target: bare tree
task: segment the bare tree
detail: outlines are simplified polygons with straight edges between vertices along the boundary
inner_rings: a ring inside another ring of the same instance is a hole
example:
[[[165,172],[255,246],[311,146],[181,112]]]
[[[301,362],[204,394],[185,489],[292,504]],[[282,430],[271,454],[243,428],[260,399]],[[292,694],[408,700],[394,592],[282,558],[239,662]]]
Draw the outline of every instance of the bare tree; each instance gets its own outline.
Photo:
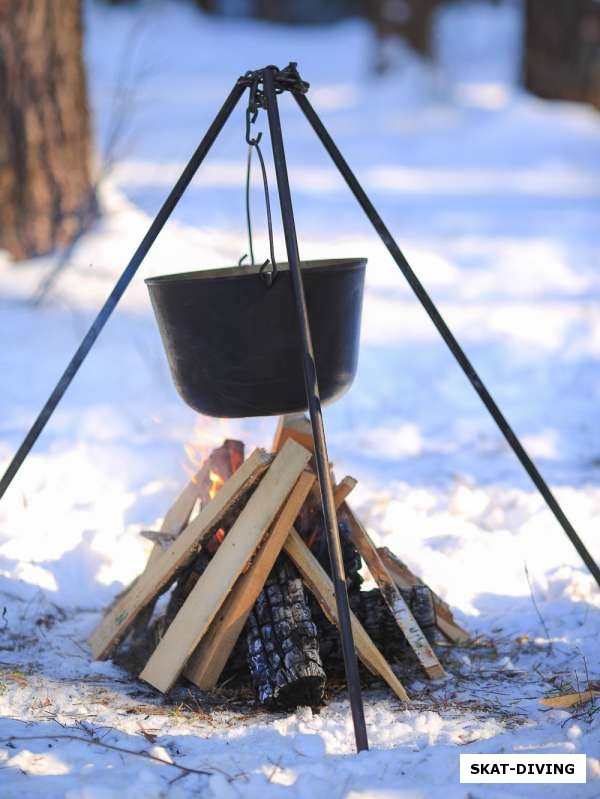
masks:
[[[91,136],[86,84],[82,53],[81,0],[0,0],[0,245],[18,259],[46,253],[69,242],[86,228],[96,216],[97,207],[91,171]]]

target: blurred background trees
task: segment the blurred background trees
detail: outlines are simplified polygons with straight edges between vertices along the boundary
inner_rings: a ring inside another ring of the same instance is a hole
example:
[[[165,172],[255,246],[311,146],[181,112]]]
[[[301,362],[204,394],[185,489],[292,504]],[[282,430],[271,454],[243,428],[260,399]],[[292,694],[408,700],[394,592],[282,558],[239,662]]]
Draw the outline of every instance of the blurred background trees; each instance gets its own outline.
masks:
[[[525,28],[524,85],[532,92],[547,99],[561,99],[588,102],[600,109],[600,2],[596,0],[526,0],[525,7],[526,21]]]
[[[589,102],[600,108],[600,0],[521,0],[525,18],[524,32],[523,83],[528,90],[546,99],[562,99]],[[438,6],[463,0],[329,0],[325,2],[318,0],[193,0],[204,12],[228,16],[245,16],[285,24],[324,24],[350,17],[363,17],[371,23],[378,44],[392,37],[402,38],[417,52],[430,57],[432,50],[432,33],[434,16]],[[389,67],[380,47],[374,65],[375,72],[384,72]],[[520,0],[488,0],[492,2],[516,2]],[[107,0],[120,4],[131,0]]]
[[[288,24],[325,24],[349,17],[363,17],[370,21],[378,40],[391,36],[401,36],[416,50],[426,54],[430,54],[432,15],[442,0],[329,0],[325,3],[320,0],[194,0],[205,12],[234,16],[249,16],[274,22]]]
[[[600,108],[600,0],[523,0],[525,27],[523,81],[526,88],[544,98],[590,102]],[[325,23],[352,16],[361,16],[370,21],[378,42],[394,36],[401,37],[414,49],[423,55],[431,55],[431,36],[435,11],[440,5],[461,0],[331,0],[325,3],[315,0],[196,0],[197,4],[210,13],[249,16],[287,24]],[[375,71],[384,72],[387,66],[383,58],[375,62]]]
[[[82,52],[81,0],[0,0],[0,225],[0,245],[17,260],[45,253],[72,241],[93,222],[97,212],[91,156],[91,129]],[[600,0],[522,0],[524,13],[523,84],[530,91],[544,98],[591,102],[600,109]],[[322,24],[353,16],[370,21],[376,43],[373,70],[380,74],[390,69],[384,44],[394,38],[401,38],[424,57],[432,57],[432,33],[436,11],[441,5],[465,0],[250,0],[190,0],[203,12],[217,15],[254,17],[282,24]],[[108,4],[121,5],[134,0],[105,0]],[[489,0],[489,2],[515,2],[519,0]]]
[[[81,0],[0,0],[0,246],[9,251],[16,260],[46,253],[67,244],[90,224],[96,215],[96,204],[91,165],[91,130],[82,52]]]

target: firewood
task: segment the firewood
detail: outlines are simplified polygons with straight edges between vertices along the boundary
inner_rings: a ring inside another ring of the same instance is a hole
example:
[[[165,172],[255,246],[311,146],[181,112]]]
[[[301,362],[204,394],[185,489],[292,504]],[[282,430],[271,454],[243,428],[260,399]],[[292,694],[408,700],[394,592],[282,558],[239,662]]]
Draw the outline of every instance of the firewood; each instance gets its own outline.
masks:
[[[173,542],[177,536],[166,532],[151,530],[141,530],[139,533],[140,536],[152,542],[158,546],[159,552],[167,549]]]
[[[351,538],[348,524],[344,519],[340,519],[338,525],[347,589],[349,597],[355,592],[359,591],[363,582],[363,578],[360,572],[363,566],[362,558]],[[311,534],[302,536],[320,564],[331,579],[332,575],[327,537],[321,515],[320,523],[313,530]]]
[[[200,513],[183,531],[171,545],[141,576],[131,589],[109,612],[102,620],[90,638],[90,643],[94,659],[104,659],[115,644],[124,634],[140,612],[190,559],[204,541],[210,537],[231,505],[241,498],[263,474],[271,461],[271,457],[263,450],[258,449],[251,455]]]
[[[209,493],[212,483],[210,477],[212,471],[216,472],[225,482],[242,463],[244,456],[244,445],[241,441],[226,439],[221,446],[213,450],[203,463],[201,467],[191,479],[182,493],[167,513],[161,527],[160,532],[176,538],[187,524],[195,504],[199,499],[204,506],[209,498]],[[160,545],[153,547],[146,565],[146,570],[157,560],[164,548],[163,544],[166,540],[155,542]]]
[[[160,529],[159,533],[171,537],[171,543],[187,525],[195,505],[199,497],[200,487],[209,470],[209,466],[206,462],[189,482],[179,497],[166,514]],[[156,562],[165,548],[156,540],[146,564],[145,571],[149,569]]]
[[[540,703],[548,707],[566,709],[579,704],[584,704],[591,701],[596,698],[600,697],[600,691],[591,689],[587,689],[576,693],[572,693],[548,696],[539,700]]]
[[[336,508],[339,508],[342,503],[356,486],[358,481],[354,477],[347,475],[335,486],[334,493],[334,497]]]
[[[213,450],[203,463],[201,468],[192,478],[182,494],[168,512],[160,531],[143,531],[139,534],[155,543],[146,564],[145,571],[160,557],[161,552],[165,551],[180,533],[189,519],[197,502],[203,507],[209,499],[213,483],[212,478],[214,472],[225,482],[242,463],[244,455],[244,445],[241,441],[226,439],[221,446]],[[157,596],[138,615],[127,635],[129,640],[125,642],[128,648],[137,646],[136,638],[146,639],[146,629],[154,612]]]
[[[311,548],[313,542],[323,530],[323,518],[321,500],[318,484],[315,488],[317,495],[316,499],[307,510],[302,519],[299,531],[308,533],[304,537]],[[345,476],[336,486],[334,480],[334,501],[337,510],[357,484],[357,480],[350,476]]]
[[[436,626],[448,639],[457,644],[464,644],[470,642],[471,636],[455,622],[452,612],[446,602],[430,589],[436,612]],[[404,563],[400,560],[386,547],[382,547],[377,550],[399,588],[409,588],[416,585],[425,585],[421,579],[412,573]]]
[[[349,506],[345,503],[341,509],[350,526],[350,533],[353,541],[359,551],[390,610],[428,676],[432,679],[437,679],[447,676],[434,651],[419,626],[383,562],[368,534]]]
[[[281,556],[258,597],[247,626],[248,663],[259,703],[289,707],[305,704],[314,705],[320,702],[325,678],[319,655],[321,642],[314,639],[317,631],[312,616],[312,607],[324,619],[319,605],[310,597],[306,597],[297,570],[286,556]],[[336,507],[340,505],[356,484],[356,480],[347,476],[337,486],[334,493]],[[306,530],[310,531],[320,515],[320,500],[318,496],[307,503],[310,512],[305,517]],[[336,647],[339,651],[339,635],[333,626]],[[324,557],[329,568],[329,557],[325,546]],[[289,608],[294,605],[293,618],[289,618]],[[276,622],[272,621],[269,611],[274,611]],[[280,655],[285,652],[285,661]]]
[[[306,584],[312,592],[331,622],[337,624],[337,609],[333,584],[328,576],[305,543],[296,531],[292,530],[285,544],[285,550],[299,570]],[[356,617],[351,613],[352,630],[358,656],[369,670],[383,678],[398,697],[403,701],[410,701],[403,686],[394,673],[385,659],[378,650]]]
[[[311,457],[310,453],[291,439],[284,446],[251,496],[232,527],[166,632],[144,669],[140,677],[164,693],[170,689],[221,607],[239,576],[247,567],[270,527],[274,519]],[[230,480],[234,480],[245,467],[241,467]],[[214,502],[223,494],[225,487],[216,496]]]
[[[202,689],[207,690],[214,688],[234,646],[243,629],[249,614],[272,569],[290,530],[315,480],[314,474],[305,471],[300,477],[282,509],[267,539],[258,551],[248,570],[239,578],[230,594],[211,623],[208,631],[196,648],[185,669],[185,677]]]
[[[349,594],[349,599],[352,610],[376,646],[389,663],[395,663],[407,668],[407,658],[413,654],[409,644],[397,624],[378,588],[367,591],[359,591]],[[311,605],[312,618],[318,629],[320,654],[323,666],[328,676],[343,676],[344,666],[339,644],[339,632],[323,613],[315,600]],[[435,622],[435,613],[430,592],[425,586],[416,586],[401,593],[419,625],[430,642],[434,640]]]
[[[244,444],[240,441],[229,439],[225,439],[222,445],[212,450],[204,462],[202,468],[197,476],[193,479],[197,486],[197,495],[202,509],[210,499],[214,491],[214,481],[216,477],[221,481],[221,485],[227,481],[243,462],[244,458]]]
[[[291,438],[311,452],[314,452],[314,445],[312,433],[311,423],[303,413],[289,414],[280,417],[278,423],[272,447],[272,452],[278,453],[286,441]]]
[[[407,638],[429,677],[435,679],[445,677],[445,671],[395,585],[394,581],[382,562],[373,543],[358,520],[353,517],[349,520],[352,539],[360,554],[367,564],[401,630]],[[274,451],[287,436],[303,436],[304,444],[314,452],[314,446],[310,421],[302,413],[280,417],[274,444]],[[315,544],[318,534],[316,530],[307,539],[311,547]],[[321,547],[321,560],[324,561],[324,551]],[[350,514],[348,505],[342,506]],[[322,546],[324,536],[320,539]],[[350,490],[355,486],[351,485]]]
[[[260,704],[287,708],[302,705],[316,706],[322,701],[326,678],[319,654],[319,645],[316,626],[313,621],[302,581],[295,567],[286,555],[280,555],[260,594],[249,617],[247,637],[250,674]]]
[[[205,549],[201,549],[193,558],[190,564],[178,573],[177,580],[170,595],[167,607],[142,629],[135,629],[120,642],[114,649],[111,656],[113,662],[128,671],[131,676],[137,678],[161,640],[169,626],[183,605],[189,593],[210,562],[211,556]]]
[[[151,540],[155,544],[151,551],[144,571],[148,570],[159,558],[162,552],[166,550],[188,523],[196,503],[200,500],[202,506],[208,501],[210,489],[212,485],[211,474],[214,469],[225,482],[243,461],[244,445],[241,441],[226,439],[221,446],[213,450],[173,505],[166,514],[160,531],[142,531],[141,535]],[[154,611],[157,595],[138,615],[128,634],[129,638],[140,637],[145,638],[145,632]],[[139,577],[123,593],[117,597],[117,601],[131,589]]]
[[[203,549],[180,576],[167,608],[153,623],[151,627],[146,626],[135,639],[131,636],[117,648],[113,655],[113,661],[137,676],[148,660],[200,575],[206,567],[211,556]],[[206,660],[206,671],[210,668],[221,669],[220,662],[226,667],[225,680],[243,680],[248,668],[246,638],[242,633],[243,625],[239,625],[239,632],[232,630],[233,625],[228,630],[227,637],[211,647]],[[220,629],[215,618],[188,663],[184,672],[187,678],[204,690],[214,687],[210,682],[200,681],[203,673],[194,669],[194,662],[200,659],[200,650],[206,650],[213,634]],[[246,596],[246,590],[240,588],[242,582],[257,565],[265,547],[261,547],[248,572],[237,581],[232,592],[224,604],[217,618],[222,616],[226,607],[238,593],[242,597]],[[335,488],[336,507],[342,502],[356,484],[353,477],[346,476]],[[233,638],[238,638],[234,652],[230,653],[228,643]],[[299,480],[314,482],[314,477],[305,472]],[[165,534],[152,531],[151,535],[154,540],[162,540]],[[333,636],[339,650],[339,636],[336,628],[332,626]],[[292,500],[291,494],[276,524],[280,523],[287,506]],[[347,536],[344,536],[344,546],[345,563],[349,563],[346,557]],[[328,569],[328,554],[325,546],[324,561]],[[270,544],[272,538],[276,538],[275,530],[266,543]],[[228,525],[226,518],[222,525],[227,529]],[[362,565],[358,556],[357,569]],[[355,574],[352,567],[348,573]],[[298,489],[298,483],[293,493]]]
[[[144,571],[148,570],[152,564],[156,563],[161,554],[175,539],[187,524],[199,496],[199,488],[204,472],[208,473],[208,467],[205,463],[202,468],[193,476],[165,516],[160,531],[153,531],[145,530],[140,532],[141,536],[151,540],[154,544],[147,561]],[[136,620],[136,625],[140,625],[142,629],[147,626],[155,604],[151,603],[144,609],[143,620],[139,616]],[[131,590],[141,575],[137,576],[116,598],[115,604]]]

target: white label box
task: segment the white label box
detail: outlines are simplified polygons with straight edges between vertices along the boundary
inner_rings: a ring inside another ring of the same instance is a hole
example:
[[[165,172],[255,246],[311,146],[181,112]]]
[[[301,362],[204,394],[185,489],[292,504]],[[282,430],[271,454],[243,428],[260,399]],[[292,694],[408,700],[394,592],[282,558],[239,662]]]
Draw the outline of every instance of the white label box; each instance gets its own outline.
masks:
[[[546,783],[550,784],[569,783],[586,783],[586,754],[579,754],[460,754],[460,783]]]

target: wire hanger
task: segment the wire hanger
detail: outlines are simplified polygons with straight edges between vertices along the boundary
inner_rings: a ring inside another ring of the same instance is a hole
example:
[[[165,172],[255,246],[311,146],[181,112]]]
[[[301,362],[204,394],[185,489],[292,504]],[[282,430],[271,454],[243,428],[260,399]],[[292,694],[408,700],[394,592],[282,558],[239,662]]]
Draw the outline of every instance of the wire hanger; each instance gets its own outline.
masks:
[[[249,102],[246,111],[246,129],[245,138],[248,145],[248,151],[246,171],[245,199],[248,240],[251,266],[255,266],[250,200],[250,186],[253,150],[256,150],[259,160],[264,190],[269,242],[270,256],[261,266],[259,271],[261,276],[270,287],[276,278],[278,270],[274,249],[274,245],[269,186],[264,158],[259,144],[262,137],[262,131],[255,136],[251,134],[252,126],[257,120],[260,104],[258,97],[258,79],[254,79],[250,89]],[[246,259],[247,253],[238,261],[239,265]],[[271,269],[266,268],[271,264]]]

